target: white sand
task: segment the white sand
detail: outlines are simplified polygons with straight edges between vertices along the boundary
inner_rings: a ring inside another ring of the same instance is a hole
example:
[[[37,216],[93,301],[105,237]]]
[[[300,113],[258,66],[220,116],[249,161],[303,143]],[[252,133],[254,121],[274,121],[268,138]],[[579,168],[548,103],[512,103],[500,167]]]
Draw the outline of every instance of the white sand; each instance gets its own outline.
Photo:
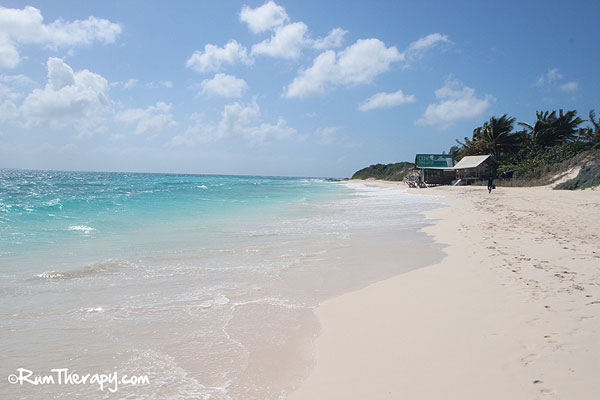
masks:
[[[484,187],[441,187],[417,191],[446,196],[443,201],[453,206],[432,211],[429,216],[441,221],[425,230],[437,240],[447,245],[447,257],[439,264],[413,271],[327,301],[318,308],[317,314],[322,325],[322,334],[316,339],[316,364],[309,378],[290,398],[298,399],[600,399],[600,191],[554,191],[548,188],[499,188],[489,195]]]

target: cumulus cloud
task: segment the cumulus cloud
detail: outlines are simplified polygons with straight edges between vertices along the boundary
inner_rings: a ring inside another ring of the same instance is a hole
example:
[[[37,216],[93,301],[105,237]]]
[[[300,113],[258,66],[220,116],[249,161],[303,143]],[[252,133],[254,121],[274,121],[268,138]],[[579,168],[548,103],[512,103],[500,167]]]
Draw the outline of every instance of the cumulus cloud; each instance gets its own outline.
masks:
[[[240,20],[247,23],[252,32],[257,33],[271,30],[275,31],[270,38],[252,46],[251,56],[262,55],[293,60],[298,58],[305,47],[312,47],[319,50],[323,50],[341,47],[346,31],[340,28],[332,29],[326,37],[313,40],[308,35],[308,26],[302,22],[289,23],[290,19],[284,8],[271,1],[261,6],[253,9],[247,6],[243,6],[240,16]]]
[[[121,31],[120,26],[105,19],[101,19],[91,16],[84,20],[77,20],[70,22],[59,19],[50,24],[44,24],[42,15],[39,9],[29,6],[22,9],[13,9],[0,6],[0,67],[9,68],[15,68],[21,60],[18,50],[19,44],[40,44],[50,48],[85,46],[97,41],[106,44],[115,42]]]
[[[345,35],[349,32],[341,28],[335,28],[330,31],[326,37],[314,40],[313,45],[314,48],[320,50],[325,50],[329,49],[338,48],[342,46]]]
[[[298,74],[286,89],[283,96],[289,98],[297,97],[303,98],[322,95],[330,88],[336,86],[350,86],[369,83],[378,75],[389,70],[392,63],[397,62],[403,62],[405,66],[412,60],[421,57],[424,52],[434,47],[440,43],[449,42],[448,36],[438,33],[433,33],[410,43],[406,50],[400,53],[395,46],[386,47],[384,43],[378,39],[360,39],[353,44],[338,52],[330,50],[321,53],[315,58],[311,67],[300,70]],[[343,30],[337,31],[333,29],[328,36],[331,39],[322,42],[318,40],[313,42],[315,46],[325,46],[325,43],[334,44],[343,39]]]
[[[253,9],[246,5],[242,9],[240,13],[240,21],[247,23],[250,30],[254,33],[258,33],[269,30],[282,25],[290,20],[284,8],[284,7],[277,5],[274,1],[269,1],[261,6]]]
[[[291,59],[296,59],[301,55],[302,49],[308,45],[309,41],[306,36],[309,28],[302,22],[296,22],[277,28],[271,38],[265,40],[252,46],[251,55],[265,55],[278,58]]]
[[[211,79],[207,79],[203,80],[200,86],[201,88],[200,95],[216,96],[230,98],[238,98],[243,96],[248,87],[246,82],[242,79],[229,75],[218,73]]]
[[[72,68],[59,58],[50,57],[47,62],[48,78],[44,89],[34,89],[25,99],[21,106],[21,110],[26,119],[26,126],[36,125],[59,129],[69,125],[74,127],[82,133],[87,133],[101,129],[105,114],[109,109],[109,86],[107,81],[104,77],[86,70],[74,72]]]
[[[482,97],[477,97],[474,89],[464,85],[454,80],[448,80],[444,86],[435,92],[436,97],[440,100],[440,102],[429,105],[421,118],[415,122],[420,125],[425,125],[438,126],[438,128],[443,130],[460,121],[479,117],[488,110],[490,106],[495,100],[493,96],[487,94]]]
[[[134,126],[132,133],[136,135],[145,134],[159,134],[167,128],[177,126],[177,123],[173,120],[172,109],[172,105],[162,102],[157,103],[144,109],[140,108],[133,108],[122,110],[115,115],[115,121]]]
[[[388,70],[393,62],[403,60],[404,56],[394,47],[386,47],[384,43],[377,39],[361,39],[337,54],[332,50],[321,53],[314,61],[311,67],[298,73],[283,95],[288,98],[297,97],[302,98],[324,94],[330,86],[341,85],[356,85],[369,83],[378,75]]]
[[[246,48],[234,40],[230,40],[224,47],[220,48],[216,45],[210,44],[205,45],[204,51],[197,51],[187,60],[186,65],[188,67],[202,73],[206,72],[217,71],[225,64],[232,65],[239,63],[250,65],[254,62],[248,56]]]
[[[171,143],[177,145],[193,146],[198,144],[210,142],[228,138],[240,138],[247,141],[251,145],[262,145],[287,138],[295,134],[296,130],[288,126],[285,120],[280,117],[275,125],[261,121],[261,113],[258,105],[254,99],[250,104],[244,105],[237,102],[225,106],[217,123],[205,122],[201,114],[193,114],[192,123],[183,135],[175,136]]]
[[[416,99],[414,95],[405,95],[401,90],[391,93],[386,93],[384,92],[378,93],[372,96],[359,105],[358,109],[361,111],[368,111],[373,109],[382,108],[389,108],[397,106],[402,104],[415,102]]]

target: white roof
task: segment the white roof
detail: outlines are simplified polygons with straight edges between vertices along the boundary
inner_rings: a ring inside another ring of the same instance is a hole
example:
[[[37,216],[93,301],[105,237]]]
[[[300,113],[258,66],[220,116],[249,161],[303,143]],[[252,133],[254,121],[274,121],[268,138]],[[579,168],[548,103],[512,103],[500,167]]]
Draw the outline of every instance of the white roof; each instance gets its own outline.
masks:
[[[461,159],[453,168],[456,169],[463,169],[476,168],[485,161],[492,156],[490,155],[483,155],[481,156],[466,156]]]

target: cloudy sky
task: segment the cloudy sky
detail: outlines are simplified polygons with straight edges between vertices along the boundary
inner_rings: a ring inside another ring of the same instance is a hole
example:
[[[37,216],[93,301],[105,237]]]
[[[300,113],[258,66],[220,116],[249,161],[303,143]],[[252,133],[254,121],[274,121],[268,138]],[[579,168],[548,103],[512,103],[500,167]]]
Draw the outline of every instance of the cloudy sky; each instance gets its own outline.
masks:
[[[507,113],[521,121],[533,123],[536,110],[577,109],[584,119],[591,108],[600,109],[596,28],[600,10],[598,2],[586,1],[497,1],[280,1],[55,1],[0,1],[0,168],[9,168],[345,177],[368,164],[414,160],[415,153],[444,151],[491,116]]]

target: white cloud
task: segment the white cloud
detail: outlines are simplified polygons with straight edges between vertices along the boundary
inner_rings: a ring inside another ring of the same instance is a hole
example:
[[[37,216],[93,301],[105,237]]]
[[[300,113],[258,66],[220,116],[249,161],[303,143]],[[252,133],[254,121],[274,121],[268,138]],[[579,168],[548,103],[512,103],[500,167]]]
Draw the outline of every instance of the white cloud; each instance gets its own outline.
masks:
[[[405,62],[420,57],[424,52],[440,43],[449,42],[448,36],[437,33],[426,36],[410,44],[404,52],[400,53],[395,46],[386,47],[384,43],[378,39],[361,39],[339,52],[328,50],[318,55],[310,68],[301,70],[291,83],[286,89],[283,96],[289,98],[296,97],[303,98],[322,95],[332,86],[349,86],[369,83],[378,75],[389,70],[392,63],[397,62]],[[343,36],[342,30],[337,31],[333,29],[328,36],[333,40],[334,36],[342,40]],[[316,39],[312,46],[325,44]]]
[[[230,98],[241,98],[247,89],[247,84],[243,79],[237,78],[234,76],[218,73],[211,79],[206,79],[202,81],[200,95],[216,96]]]
[[[152,82],[143,83],[138,80],[139,79],[131,78],[126,81],[121,81],[111,82],[109,86],[114,87],[122,88],[126,90],[128,89],[132,89],[140,87],[148,89],[154,89],[162,87],[168,88],[172,88],[174,84],[170,81],[166,81]]]
[[[478,98],[475,94],[475,90],[456,81],[452,80],[448,80],[444,86],[435,92],[436,97],[441,100],[439,103],[429,104],[423,115],[416,123],[420,125],[437,125],[439,129],[445,129],[454,124],[460,121],[470,119],[481,116],[490,106],[495,99],[490,95],[486,95],[482,98]]]
[[[221,116],[221,120],[218,126],[219,137],[227,137],[238,132],[242,131],[245,126],[247,126],[260,117],[260,110],[258,105],[254,99],[249,105],[244,106],[237,102],[225,106]]]
[[[276,124],[263,123],[257,126],[250,126],[245,128],[242,132],[243,137],[253,145],[261,145],[285,139],[295,134],[296,130],[288,126],[286,122],[283,118],[279,117]]]
[[[18,109],[14,103],[11,101],[7,100],[1,103],[0,104],[0,123],[2,123],[11,120],[17,119],[18,115]]]
[[[150,106],[145,109],[137,108],[126,109],[117,113],[115,116],[115,122],[121,122],[127,125],[133,125],[135,126],[132,133],[137,135],[142,134],[159,134],[167,128],[177,126],[177,123],[173,120],[173,116],[171,110],[173,105],[162,102],[157,102],[154,106]]]
[[[536,86],[546,90],[547,91],[554,91],[558,89],[563,92],[571,93],[575,92],[579,90],[579,85],[577,81],[567,81],[565,82],[563,73],[562,75],[557,68],[552,68],[545,73],[541,74],[538,78],[534,86]]]
[[[131,89],[136,87],[139,85],[139,81],[137,79],[131,78],[124,82],[119,81],[111,83],[111,86],[116,87],[121,87],[124,89]]]
[[[222,112],[220,121],[217,123],[206,122],[199,113],[192,115],[192,125],[189,126],[184,135],[179,135],[173,138],[172,145],[181,145],[192,146],[203,143],[229,138],[240,138],[245,140],[252,145],[261,145],[287,138],[295,134],[296,130],[288,126],[285,120],[280,117],[275,125],[261,121],[261,115],[259,107],[254,99],[250,104],[244,105],[237,102],[225,106]]]
[[[25,99],[21,106],[21,110],[25,117],[27,126],[37,125],[60,129],[70,124],[82,133],[101,130],[103,126],[104,115],[109,109],[109,86],[107,80],[101,76],[87,70],[75,71],[61,59],[50,57],[47,62],[48,74],[48,80],[44,89],[34,89]]]
[[[261,6],[253,9],[246,5],[242,9],[240,13],[240,21],[247,23],[250,30],[255,33],[258,33],[269,30],[282,25],[289,20],[289,18],[284,8],[284,7],[277,5],[274,1],[269,1]]]
[[[248,57],[246,48],[234,40],[230,40],[223,48],[210,44],[205,45],[204,51],[195,51],[191,57],[186,61],[186,66],[201,73],[215,71],[219,70],[224,64],[233,65],[240,63],[247,65],[251,65],[254,61]]]
[[[308,28],[303,22],[296,22],[277,28],[271,38],[265,40],[252,46],[251,55],[265,55],[273,57],[288,59],[296,59],[301,55],[302,49],[308,45],[309,41],[306,36]]]
[[[560,86],[560,88],[562,91],[569,92],[574,92],[578,90],[579,88],[578,83],[575,81],[570,81]]]
[[[411,43],[408,47],[405,53],[407,57],[415,57],[421,54],[425,51],[435,46],[440,43],[445,43],[449,42],[448,36],[438,33],[433,33],[419,39]]]
[[[390,69],[391,63],[403,60],[403,56],[394,46],[386,47],[384,43],[377,39],[361,39],[337,54],[332,50],[324,52],[316,57],[311,67],[300,72],[286,90],[283,96],[289,98],[296,97],[303,98],[323,94],[330,86],[339,85],[356,85],[369,83],[378,75]]]
[[[22,97],[25,95],[24,89],[35,85],[35,82],[31,79],[24,75],[20,74],[18,75],[0,75],[0,99],[9,99],[13,101]]]
[[[173,82],[171,81],[160,81],[159,80],[158,85],[168,88],[172,88],[173,86]]]
[[[554,68],[549,70],[545,73],[539,76],[536,85],[538,86],[542,86],[549,85],[563,78],[563,75],[559,73],[558,69]]]
[[[24,75],[20,74],[16,75],[0,75],[0,82],[3,83],[18,86],[23,86],[32,85],[36,83],[30,78]]]
[[[21,60],[18,50],[18,44],[41,44],[54,49],[61,47],[87,46],[97,41],[107,44],[115,41],[121,32],[120,26],[105,19],[101,19],[91,16],[84,20],[76,20],[72,22],[67,22],[60,19],[50,24],[44,24],[42,15],[39,9],[29,6],[22,9],[11,9],[0,6],[0,67],[9,68],[15,68]]]
[[[373,109],[382,108],[388,108],[397,106],[402,104],[415,102],[416,99],[414,95],[405,95],[401,90],[391,93],[387,93],[383,92],[375,94],[360,104],[358,109],[361,111],[368,111]]]
[[[340,130],[340,126],[331,126],[329,127],[322,127],[315,130],[314,135],[318,144],[330,144],[334,142],[335,137],[336,133]]]
[[[335,28],[330,31],[326,37],[317,39],[313,43],[313,48],[320,50],[324,50],[341,47],[343,43],[345,35],[349,32],[341,28]]]

